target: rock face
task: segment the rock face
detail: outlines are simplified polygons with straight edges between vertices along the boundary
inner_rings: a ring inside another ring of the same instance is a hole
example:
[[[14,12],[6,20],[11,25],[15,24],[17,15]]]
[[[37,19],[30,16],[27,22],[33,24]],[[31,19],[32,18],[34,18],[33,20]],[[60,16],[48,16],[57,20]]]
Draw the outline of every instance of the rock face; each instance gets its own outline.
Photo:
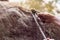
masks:
[[[43,40],[43,36],[41,34],[38,27],[37,26],[31,14],[31,11],[20,7],[16,7],[16,6],[15,7],[9,6],[7,5],[7,6],[3,5],[3,4],[0,4],[0,40]],[[54,38],[55,40],[60,40],[60,26],[57,25],[58,25],[53,23],[53,22],[51,22],[53,20],[54,21],[53,16],[50,15],[50,16],[46,15],[44,16],[44,14],[42,15],[42,14],[40,14],[38,15],[40,19],[41,18],[42,21],[41,22],[44,23],[42,24],[43,27],[42,28],[45,34],[46,34],[46,37],[49,37],[49,38]],[[37,19],[39,21],[40,24],[40,21]],[[52,17],[50,18],[50,17]],[[46,21],[46,20],[48,20]],[[47,17],[46,16],[47,16]],[[48,17],[48,18],[47,18]]]

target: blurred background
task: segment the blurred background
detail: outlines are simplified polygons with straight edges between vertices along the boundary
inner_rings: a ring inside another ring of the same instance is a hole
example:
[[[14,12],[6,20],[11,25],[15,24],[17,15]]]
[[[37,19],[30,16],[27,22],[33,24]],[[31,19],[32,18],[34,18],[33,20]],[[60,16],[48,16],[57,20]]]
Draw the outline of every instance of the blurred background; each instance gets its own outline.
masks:
[[[41,12],[55,14],[53,15],[60,14],[60,0],[0,0],[3,1],[13,2],[27,9],[33,9],[37,10]]]

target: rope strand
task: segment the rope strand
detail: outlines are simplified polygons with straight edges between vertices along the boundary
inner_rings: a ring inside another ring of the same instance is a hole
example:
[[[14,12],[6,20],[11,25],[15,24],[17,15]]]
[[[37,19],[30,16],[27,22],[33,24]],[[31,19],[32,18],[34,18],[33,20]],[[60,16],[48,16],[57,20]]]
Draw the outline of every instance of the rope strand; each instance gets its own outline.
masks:
[[[40,26],[36,19],[35,15],[31,13],[39,29],[41,33],[45,40],[46,38],[46,36],[43,31],[41,27],[40,28],[41,24]]]

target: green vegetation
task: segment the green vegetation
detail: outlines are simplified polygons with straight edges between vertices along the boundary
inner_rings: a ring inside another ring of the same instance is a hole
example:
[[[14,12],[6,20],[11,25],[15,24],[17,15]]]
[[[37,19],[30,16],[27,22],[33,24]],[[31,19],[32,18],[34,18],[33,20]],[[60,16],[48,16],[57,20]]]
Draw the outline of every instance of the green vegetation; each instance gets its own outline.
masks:
[[[53,14],[53,11],[56,8],[56,4],[53,4],[58,2],[58,0],[46,1],[46,2],[44,0],[27,0],[27,2],[26,3],[22,3],[23,6],[25,6],[26,8],[29,8],[29,9],[35,9],[41,11],[41,12],[48,12]],[[46,3],[47,2],[47,3]]]

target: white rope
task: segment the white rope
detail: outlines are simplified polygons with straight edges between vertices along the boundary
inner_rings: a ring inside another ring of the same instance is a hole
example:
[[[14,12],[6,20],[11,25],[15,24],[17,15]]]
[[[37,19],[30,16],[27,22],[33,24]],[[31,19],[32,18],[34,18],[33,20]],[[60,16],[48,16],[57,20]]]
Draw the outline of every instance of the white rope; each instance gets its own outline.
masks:
[[[43,34],[44,39],[46,39],[46,37],[42,29],[37,21],[35,16],[33,16],[35,15],[31,13],[38,27],[41,32],[42,36]]]

